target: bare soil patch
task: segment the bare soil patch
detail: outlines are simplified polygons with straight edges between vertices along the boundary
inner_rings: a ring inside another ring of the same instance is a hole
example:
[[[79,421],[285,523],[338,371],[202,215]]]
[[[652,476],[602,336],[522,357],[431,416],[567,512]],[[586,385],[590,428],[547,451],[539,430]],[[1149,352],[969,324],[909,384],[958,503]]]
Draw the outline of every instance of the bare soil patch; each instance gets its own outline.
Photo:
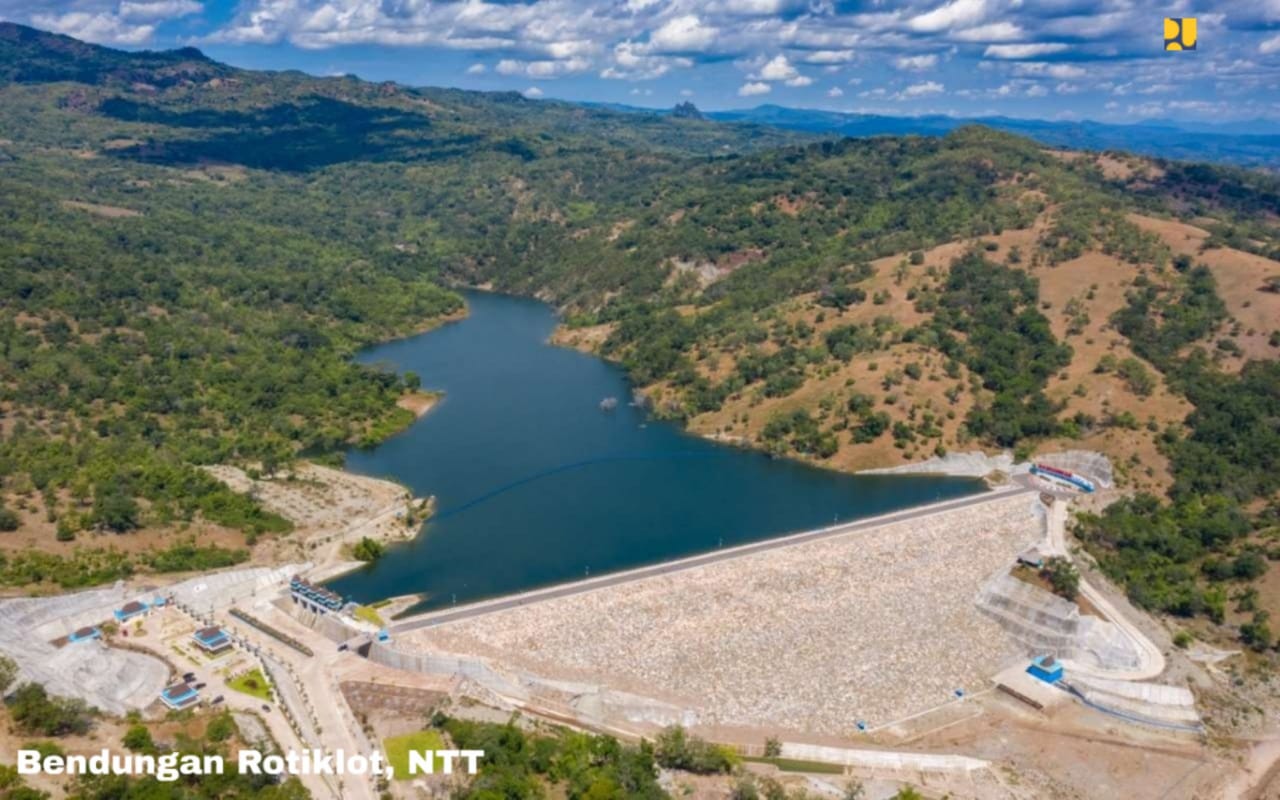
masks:
[[[96,216],[113,219],[120,218],[129,218],[142,216],[141,212],[131,209],[120,207],[97,204],[79,201],[65,200],[61,203],[63,207],[85,211]]]

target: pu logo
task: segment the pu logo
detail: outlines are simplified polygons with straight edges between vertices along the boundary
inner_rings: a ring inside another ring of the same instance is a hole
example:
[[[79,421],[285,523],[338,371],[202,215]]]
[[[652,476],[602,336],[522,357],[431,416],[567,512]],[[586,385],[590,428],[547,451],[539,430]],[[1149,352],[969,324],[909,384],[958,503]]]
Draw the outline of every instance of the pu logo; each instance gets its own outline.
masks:
[[[1164,39],[1166,51],[1174,51],[1195,50],[1197,42],[1197,18],[1164,18]]]

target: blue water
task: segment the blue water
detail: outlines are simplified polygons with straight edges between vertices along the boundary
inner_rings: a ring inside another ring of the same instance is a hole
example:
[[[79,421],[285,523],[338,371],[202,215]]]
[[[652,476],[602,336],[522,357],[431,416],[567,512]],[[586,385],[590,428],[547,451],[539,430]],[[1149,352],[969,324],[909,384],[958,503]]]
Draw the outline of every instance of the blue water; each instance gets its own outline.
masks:
[[[332,589],[363,602],[414,592],[427,596],[422,608],[434,608],[636,566],[980,491],[980,482],[957,478],[846,475],[698,439],[627,404],[632,393],[622,370],[598,358],[545,343],[558,321],[551,307],[533,300],[471,291],[468,318],[424,334],[378,346],[361,353],[358,360],[417,372],[426,388],[445,391],[444,399],[408,430],[372,450],[350,451],[347,468],[362,474],[396,477],[419,495],[435,495],[438,511],[415,542],[394,546],[378,563],[334,581]],[[614,412],[601,411],[600,400],[612,396],[620,399]]]

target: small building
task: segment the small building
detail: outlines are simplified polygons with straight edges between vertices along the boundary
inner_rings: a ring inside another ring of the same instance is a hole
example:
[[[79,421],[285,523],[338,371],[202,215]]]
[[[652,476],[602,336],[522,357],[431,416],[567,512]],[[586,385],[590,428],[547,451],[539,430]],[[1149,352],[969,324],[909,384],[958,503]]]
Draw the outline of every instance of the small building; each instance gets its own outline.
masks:
[[[135,618],[146,614],[150,607],[146,603],[134,600],[126,604],[122,608],[114,610],[113,615],[117,621],[123,623]]]
[[[1043,568],[1045,563],[1045,557],[1038,547],[1033,546],[1022,552],[1017,557],[1017,564],[1024,565],[1038,570]]]
[[[165,688],[160,694],[160,699],[164,705],[173,710],[181,710],[197,704],[199,697],[198,691],[188,683],[182,682]]]
[[[1051,655],[1043,655],[1035,658],[1027,669],[1028,673],[1046,683],[1055,683],[1062,679],[1064,672],[1062,664]]]
[[[232,642],[228,636],[220,627],[205,627],[193,632],[193,638],[197,646],[209,654],[217,654],[232,648]]]
[[[76,630],[68,637],[68,641],[72,643],[80,641],[99,639],[101,636],[101,630],[95,626],[86,626]]]

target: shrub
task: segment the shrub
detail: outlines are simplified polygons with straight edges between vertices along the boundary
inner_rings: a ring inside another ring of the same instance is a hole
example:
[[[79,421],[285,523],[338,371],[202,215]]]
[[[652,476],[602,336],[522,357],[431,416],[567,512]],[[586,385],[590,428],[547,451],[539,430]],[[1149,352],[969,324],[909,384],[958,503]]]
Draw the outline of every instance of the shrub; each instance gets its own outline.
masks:
[[[1069,600],[1075,600],[1078,594],[1080,579],[1078,571],[1068,558],[1061,556],[1053,556],[1046,561],[1042,573],[1050,583],[1055,593]]]

